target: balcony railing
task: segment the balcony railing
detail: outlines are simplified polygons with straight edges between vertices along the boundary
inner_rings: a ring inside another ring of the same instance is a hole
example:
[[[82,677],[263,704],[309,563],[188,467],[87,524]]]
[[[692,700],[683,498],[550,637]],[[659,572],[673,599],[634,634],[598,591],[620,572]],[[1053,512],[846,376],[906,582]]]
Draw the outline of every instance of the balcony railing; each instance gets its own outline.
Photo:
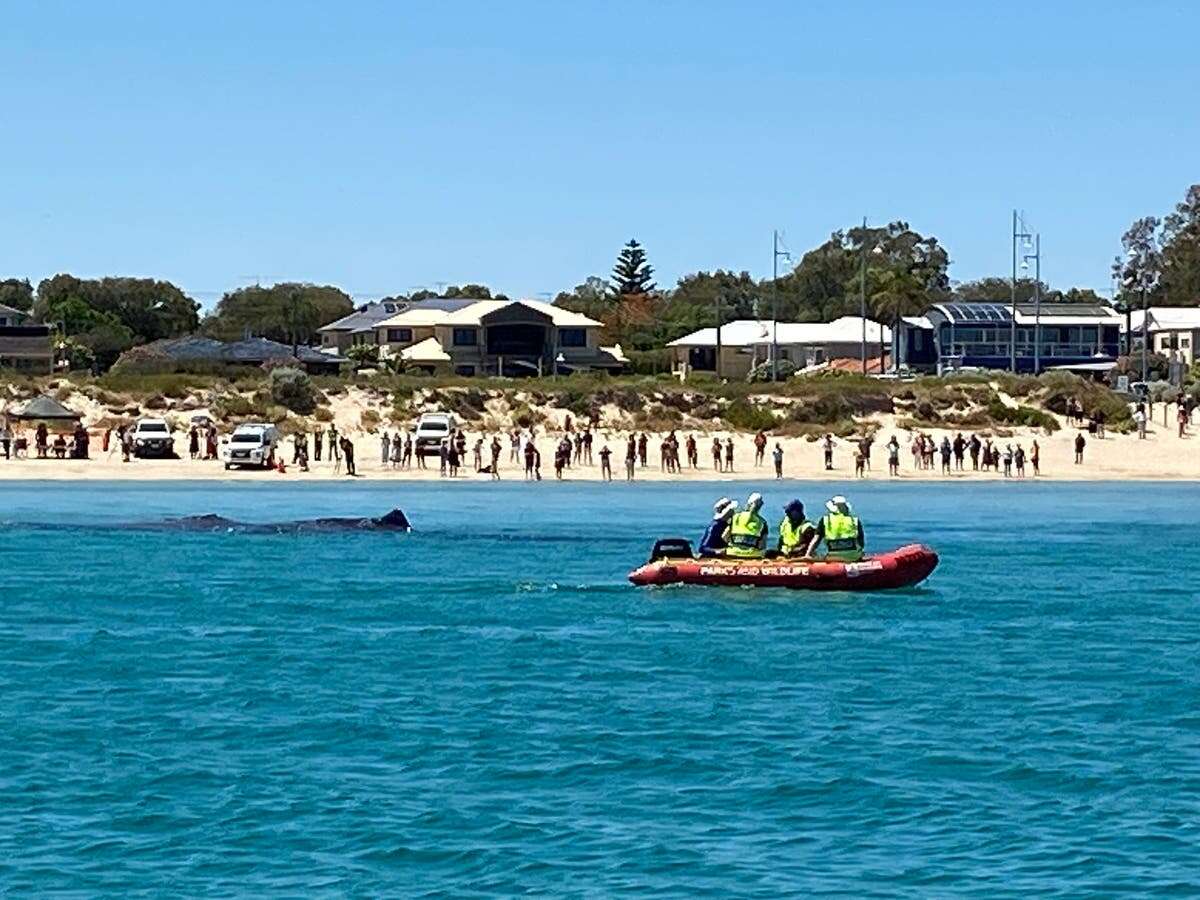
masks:
[[[1043,343],[1040,355],[1042,359],[1069,358],[1089,358],[1099,355],[1115,357],[1119,355],[1118,344],[1098,344],[1090,343]],[[990,342],[986,343],[955,343],[950,346],[949,352],[942,355],[979,358],[1007,357],[1011,355],[1011,344],[1007,342]],[[1018,357],[1034,357],[1034,344],[1017,341],[1016,349]]]

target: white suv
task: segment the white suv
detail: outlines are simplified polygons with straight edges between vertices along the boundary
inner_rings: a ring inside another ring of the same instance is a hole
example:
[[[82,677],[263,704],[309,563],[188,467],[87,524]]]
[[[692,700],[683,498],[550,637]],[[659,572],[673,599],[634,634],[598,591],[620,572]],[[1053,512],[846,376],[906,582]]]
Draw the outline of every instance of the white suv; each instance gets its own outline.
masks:
[[[424,413],[418,421],[415,433],[415,451],[418,456],[424,456],[437,455],[442,442],[449,438],[451,431],[457,427],[457,421],[453,414],[442,412]]]
[[[281,439],[278,429],[273,424],[249,423],[238,426],[222,448],[221,454],[226,471],[235,466],[257,466],[263,468],[271,467],[275,461],[275,451]]]
[[[133,435],[133,445],[134,455],[139,458],[154,457],[174,457],[174,441],[169,424],[164,419],[154,418],[143,418],[136,422]]]

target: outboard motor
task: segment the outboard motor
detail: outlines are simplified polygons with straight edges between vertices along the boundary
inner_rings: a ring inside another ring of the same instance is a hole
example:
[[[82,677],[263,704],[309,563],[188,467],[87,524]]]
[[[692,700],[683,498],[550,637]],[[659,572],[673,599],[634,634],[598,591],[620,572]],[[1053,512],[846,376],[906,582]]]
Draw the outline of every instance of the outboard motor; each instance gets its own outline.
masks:
[[[679,538],[664,538],[655,542],[648,562],[652,563],[660,559],[694,558],[694,554],[690,541]]]

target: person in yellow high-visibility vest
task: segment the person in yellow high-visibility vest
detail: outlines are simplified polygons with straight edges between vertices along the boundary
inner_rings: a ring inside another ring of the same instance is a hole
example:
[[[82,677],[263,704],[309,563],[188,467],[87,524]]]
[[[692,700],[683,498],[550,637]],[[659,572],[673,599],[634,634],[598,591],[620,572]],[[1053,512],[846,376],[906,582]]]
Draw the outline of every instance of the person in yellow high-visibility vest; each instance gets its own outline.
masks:
[[[747,499],[745,509],[734,514],[730,522],[726,543],[725,556],[729,558],[762,558],[765,553],[768,530],[766,521],[759,512],[763,503],[763,497],[755,491]]]
[[[784,507],[785,516],[780,523],[778,547],[780,556],[803,556],[807,553],[814,531],[814,525],[806,519],[803,503],[799,500],[795,498]]]
[[[850,505],[844,496],[835,496],[826,503],[827,513],[821,518],[808,548],[808,555],[812,556],[823,539],[826,547],[825,559],[854,562],[863,559],[865,543],[863,527],[860,520],[852,514]]]

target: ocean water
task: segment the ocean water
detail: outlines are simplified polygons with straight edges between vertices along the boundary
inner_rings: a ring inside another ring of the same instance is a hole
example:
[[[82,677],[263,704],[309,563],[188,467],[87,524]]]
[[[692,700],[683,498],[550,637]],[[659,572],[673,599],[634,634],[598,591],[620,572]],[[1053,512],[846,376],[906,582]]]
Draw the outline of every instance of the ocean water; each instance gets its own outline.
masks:
[[[698,536],[715,495],[752,485],[376,484],[366,482],[311,486],[178,484],[0,484],[0,892],[23,896],[742,896],[1051,896],[1200,894],[1200,676],[1197,535],[1200,486],[1169,484],[761,485],[773,514],[794,491],[814,508],[832,491],[854,499],[875,549],[920,539],[939,549],[943,562],[926,586],[898,594],[846,595],[688,588],[634,589],[624,579],[658,535]],[[401,505],[418,528],[414,535],[186,533],[128,530],[123,525],[200,512],[263,522],[318,516],[378,514]]]

